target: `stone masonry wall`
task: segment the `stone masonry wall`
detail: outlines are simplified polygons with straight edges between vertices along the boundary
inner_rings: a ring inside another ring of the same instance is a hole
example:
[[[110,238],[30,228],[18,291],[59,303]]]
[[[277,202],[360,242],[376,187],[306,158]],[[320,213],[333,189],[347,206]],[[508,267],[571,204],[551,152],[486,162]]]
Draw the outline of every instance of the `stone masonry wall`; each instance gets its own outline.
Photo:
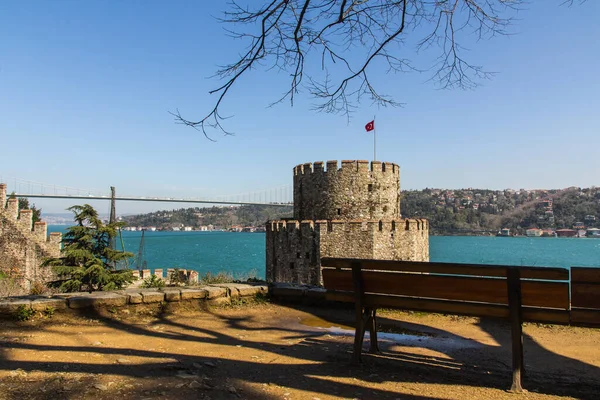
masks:
[[[300,282],[318,285],[320,281],[320,225],[310,221],[293,221],[272,221],[267,224],[266,263],[266,279],[270,282]]]
[[[360,160],[343,160],[338,170],[338,161],[327,161],[325,170],[322,162],[308,163],[296,166],[294,170],[294,218],[298,220],[372,220],[400,218],[400,169],[398,165],[393,163],[371,162]]]
[[[429,261],[429,227],[427,219],[401,219],[400,208],[400,169],[397,164],[384,162],[371,162],[359,160],[343,160],[339,169],[337,161],[327,161],[325,169],[323,162],[301,164],[294,167],[294,220],[268,221],[266,228],[266,277],[268,281],[318,285],[322,285],[320,257],[356,258],[423,261]]]
[[[267,225],[266,264],[266,277],[268,282],[286,282],[316,285],[321,285],[320,263],[321,257],[378,259],[424,261],[429,261],[429,228],[428,221],[423,219],[401,219],[389,221],[305,221],[300,222],[295,220],[270,221]]]
[[[56,257],[60,255],[62,238],[60,233],[52,233],[47,236],[47,226],[45,222],[37,222],[32,225],[32,210],[18,210],[18,199],[9,199],[7,204],[6,198],[7,194],[5,184],[0,184],[0,270],[10,273],[16,277],[19,284],[21,293],[28,293],[32,283],[38,281],[46,281],[52,278],[52,273],[50,269],[40,267],[44,257]]]

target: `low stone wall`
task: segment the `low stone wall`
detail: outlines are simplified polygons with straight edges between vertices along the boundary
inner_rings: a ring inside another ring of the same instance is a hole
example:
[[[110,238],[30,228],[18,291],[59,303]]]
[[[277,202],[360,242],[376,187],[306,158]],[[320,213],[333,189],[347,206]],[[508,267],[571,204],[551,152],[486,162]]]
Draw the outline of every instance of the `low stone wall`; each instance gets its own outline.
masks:
[[[88,293],[88,292],[65,293],[48,296],[27,296],[11,297],[0,300],[0,317],[5,318],[13,316],[21,305],[43,313],[48,308],[52,308],[54,312],[66,311],[70,309],[76,309],[110,307],[120,307],[130,305],[136,305],[166,302],[204,301],[211,305],[230,303],[232,299],[248,298],[260,295],[268,295],[271,289],[265,284],[223,283],[225,284],[214,284],[198,287],[167,287],[160,289],[129,289],[117,291]]]

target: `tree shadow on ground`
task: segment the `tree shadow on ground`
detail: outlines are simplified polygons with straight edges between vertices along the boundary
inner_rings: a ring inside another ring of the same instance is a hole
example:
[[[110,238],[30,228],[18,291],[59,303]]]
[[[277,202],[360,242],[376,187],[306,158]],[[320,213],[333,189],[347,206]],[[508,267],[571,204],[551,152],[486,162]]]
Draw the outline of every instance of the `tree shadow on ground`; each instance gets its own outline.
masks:
[[[36,398],[83,398],[90,396],[95,398],[114,397],[114,390],[105,391],[92,387],[104,377],[118,377],[135,381],[132,387],[119,387],[120,397],[203,398],[219,399],[232,398],[260,399],[281,398],[287,388],[304,392],[308,397],[329,396],[347,398],[368,398],[422,400],[437,398],[417,393],[407,393],[403,384],[444,384],[505,389],[509,380],[510,368],[481,368],[470,363],[468,353],[451,351],[442,357],[386,350],[380,355],[365,356],[363,365],[355,366],[349,363],[352,349],[351,340],[299,324],[283,325],[272,319],[258,321],[250,316],[230,316],[208,309],[193,321],[172,315],[162,307],[152,320],[144,323],[133,323],[118,319],[106,311],[80,310],[78,317],[98,321],[98,325],[133,336],[140,345],[134,348],[84,343],[72,345],[35,344],[0,336],[0,370],[9,371],[21,370],[30,377],[35,375],[36,371],[55,374],[57,378],[51,382],[30,382],[26,391]],[[83,355],[84,361],[24,360],[8,356],[8,350],[59,352]],[[575,388],[549,385],[533,376],[540,393],[586,398],[587,393],[600,387],[588,384]],[[417,324],[408,324],[382,317],[382,326],[400,325],[406,331],[423,333],[432,337],[449,337],[466,340],[443,330]],[[346,324],[351,323],[354,315],[350,311],[309,307],[297,307],[318,317]],[[197,352],[148,348],[143,341],[151,338],[168,341],[171,346],[188,345],[201,346]],[[78,383],[69,382],[68,390],[61,386],[60,373],[73,372],[84,376]],[[9,398],[23,398],[23,387],[9,383],[4,391]],[[257,352],[245,361],[235,356],[240,347]],[[223,327],[207,327],[202,324],[203,317],[217,322]],[[91,362],[94,355],[110,357],[112,362]],[[262,340],[268,333],[277,333],[278,340]],[[139,362],[119,362],[120,358],[139,357]],[[41,325],[32,329],[50,332],[54,327]],[[220,353],[216,354],[212,346],[218,346]],[[504,349],[510,359],[510,347]],[[556,355],[556,362],[561,362],[562,356]]]
[[[377,355],[367,354],[369,340],[367,332],[363,349],[366,356],[371,362],[392,361],[399,364],[399,368],[415,368],[432,367],[429,372],[442,368],[457,371],[458,375],[448,374],[444,376],[449,379],[458,378],[456,383],[474,386],[487,386],[505,389],[510,386],[512,369],[512,350],[510,326],[508,321],[480,318],[476,325],[499,345],[487,345],[472,339],[460,336],[443,329],[424,324],[409,322],[378,316],[378,333],[385,338],[385,332],[413,336],[410,341],[400,340],[404,346],[428,348],[449,357],[424,356],[397,350],[392,346],[383,346],[389,350]],[[597,399],[600,391],[600,368],[596,366],[577,359],[558,354],[542,346],[531,336],[524,332],[524,353],[525,371],[523,377],[524,387],[531,391],[547,394],[572,396],[578,398]],[[316,309],[314,313],[337,324],[347,325],[354,320],[354,311],[346,308],[345,312],[337,312],[332,315],[329,311]],[[451,343],[462,342],[460,346],[444,346],[443,341]],[[544,326],[548,329],[573,329],[569,327]],[[472,357],[473,353],[478,353],[478,357]],[[418,339],[419,335],[425,338]]]

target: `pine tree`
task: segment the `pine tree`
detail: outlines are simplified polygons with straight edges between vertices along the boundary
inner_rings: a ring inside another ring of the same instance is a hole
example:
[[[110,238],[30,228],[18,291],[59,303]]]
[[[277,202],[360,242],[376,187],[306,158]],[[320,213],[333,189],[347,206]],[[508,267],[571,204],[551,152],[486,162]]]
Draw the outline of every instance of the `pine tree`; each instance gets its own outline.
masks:
[[[110,248],[111,239],[116,237],[118,228],[123,224],[119,223],[105,224],[100,220],[95,209],[86,203],[82,206],[78,205],[69,208],[75,215],[74,219],[76,224],[68,229],[63,238],[64,247],[60,257],[47,259],[43,265],[53,267],[59,279],[49,285],[66,292],[81,291],[98,291],[119,289],[133,281],[132,270],[118,270],[114,267],[134,254]]]

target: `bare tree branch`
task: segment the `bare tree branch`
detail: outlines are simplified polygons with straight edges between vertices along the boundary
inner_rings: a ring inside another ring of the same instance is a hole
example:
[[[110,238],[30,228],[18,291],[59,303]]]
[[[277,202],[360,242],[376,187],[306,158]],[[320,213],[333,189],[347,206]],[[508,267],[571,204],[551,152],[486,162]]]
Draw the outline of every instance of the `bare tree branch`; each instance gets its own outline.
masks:
[[[319,112],[341,113],[349,117],[360,102],[366,99],[379,106],[401,106],[390,96],[381,93],[369,73],[373,69],[383,69],[387,72],[402,73],[416,71],[428,73],[428,79],[443,88],[473,89],[484,79],[489,79],[493,74],[467,59],[468,51],[461,43],[471,43],[500,35],[508,35],[515,16],[526,0],[266,0],[259,8],[242,5],[242,0],[231,0],[221,22],[234,28],[226,30],[232,37],[247,41],[249,47],[233,63],[222,66],[215,72],[215,77],[222,80],[222,84],[208,93],[217,95],[213,109],[201,119],[194,121],[186,119],[177,111],[172,114],[177,122],[197,129],[212,141],[207,130],[212,129],[231,135],[221,124],[228,118],[221,115],[220,109],[231,88],[250,69],[258,67],[283,71],[290,75],[289,87],[272,105],[288,99],[292,106],[297,95],[306,90],[317,102],[312,108]],[[410,56],[433,60],[428,67],[422,68],[416,67]],[[568,6],[586,0],[556,0]]]

